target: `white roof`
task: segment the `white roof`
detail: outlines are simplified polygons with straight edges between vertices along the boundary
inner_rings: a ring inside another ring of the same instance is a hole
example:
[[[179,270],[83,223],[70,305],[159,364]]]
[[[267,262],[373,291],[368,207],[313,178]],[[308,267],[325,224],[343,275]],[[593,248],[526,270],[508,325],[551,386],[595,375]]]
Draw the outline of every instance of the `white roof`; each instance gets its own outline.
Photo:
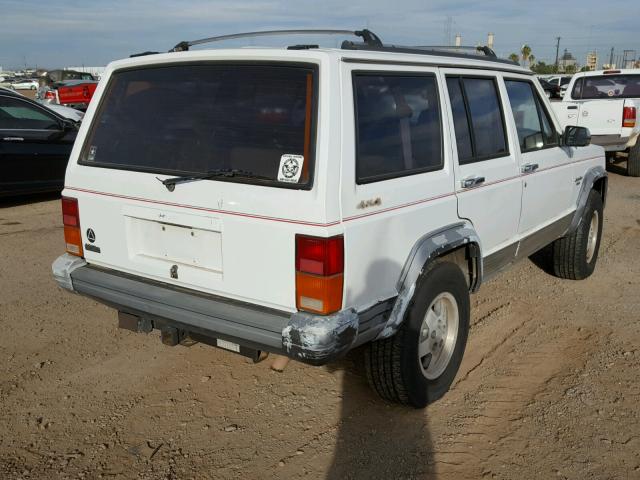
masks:
[[[576,77],[583,77],[598,76],[620,74],[628,75],[629,74],[636,75],[640,75],[640,69],[609,69],[605,70],[597,70],[593,71],[581,72],[575,74]]]
[[[414,65],[429,65],[447,67],[471,68],[489,70],[505,70],[517,73],[532,75],[534,73],[518,65],[493,61],[489,58],[478,56],[478,60],[472,55],[451,56],[444,52],[440,54],[423,54],[385,51],[361,50],[354,50],[335,48],[316,48],[300,50],[289,50],[282,48],[254,48],[212,49],[196,49],[184,52],[176,52],[146,55],[112,62],[107,69],[111,70],[130,67],[166,63],[215,60],[240,60],[249,61],[254,60],[306,62],[318,63],[329,60],[358,61],[378,63],[388,63]]]

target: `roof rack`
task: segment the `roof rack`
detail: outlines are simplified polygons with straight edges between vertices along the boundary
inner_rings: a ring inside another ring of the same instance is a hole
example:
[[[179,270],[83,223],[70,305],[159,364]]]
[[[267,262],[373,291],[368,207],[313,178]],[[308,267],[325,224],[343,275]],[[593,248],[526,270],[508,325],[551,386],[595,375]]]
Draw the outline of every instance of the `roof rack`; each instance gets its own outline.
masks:
[[[279,35],[334,35],[338,34],[351,35],[362,38],[362,43],[345,40],[341,43],[341,48],[347,50],[358,50],[443,56],[461,58],[471,58],[513,65],[519,64],[507,59],[500,59],[491,48],[484,46],[407,46],[385,45],[377,35],[368,29],[355,30],[305,29],[297,30],[278,30],[260,31],[223,35],[196,40],[179,42],[170,52],[177,52],[188,51],[190,47],[203,44],[242,38],[250,38]],[[317,48],[316,45],[303,44],[289,47],[291,49],[300,49]],[[147,54],[152,52],[144,52]]]
[[[407,46],[385,45],[374,46],[361,43],[357,43],[349,41],[343,41],[341,48],[347,50],[354,50],[375,51],[397,53],[403,53],[452,57],[457,58],[470,58],[519,66],[519,64],[508,59],[498,58],[494,51],[487,46]]]
[[[251,38],[264,36],[285,35],[297,35],[301,34],[312,35],[333,35],[337,34],[357,36],[363,38],[364,45],[371,47],[382,47],[383,45],[379,37],[372,32],[366,29],[353,31],[351,30],[301,29],[303,30],[279,30],[261,31],[241,33],[217,36],[191,41],[181,41],[172,49],[168,52],[175,52],[188,51],[190,47],[203,44],[242,38]]]

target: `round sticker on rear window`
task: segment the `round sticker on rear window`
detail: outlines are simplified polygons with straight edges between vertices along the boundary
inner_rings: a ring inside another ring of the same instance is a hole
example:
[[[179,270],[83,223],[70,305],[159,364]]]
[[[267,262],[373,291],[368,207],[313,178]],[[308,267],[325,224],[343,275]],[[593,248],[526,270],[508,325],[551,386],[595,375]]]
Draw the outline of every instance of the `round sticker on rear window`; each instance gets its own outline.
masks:
[[[304,159],[302,155],[285,154],[281,156],[277,180],[281,182],[294,183],[298,183],[301,176]]]
[[[95,160],[96,155],[97,151],[97,146],[94,146],[92,145],[89,150],[87,157],[87,161],[91,162]]]

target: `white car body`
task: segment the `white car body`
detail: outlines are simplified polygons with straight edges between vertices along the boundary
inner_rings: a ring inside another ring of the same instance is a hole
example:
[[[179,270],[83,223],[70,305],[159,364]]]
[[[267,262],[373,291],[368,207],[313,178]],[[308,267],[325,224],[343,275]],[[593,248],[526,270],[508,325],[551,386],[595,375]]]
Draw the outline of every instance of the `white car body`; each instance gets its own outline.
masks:
[[[36,90],[38,87],[38,81],[36,80],[20,80],[22,81],[18,81],[11,84],[11,88],[16,89],[25,89]]]
[[[536,251],[569,231],[595,181],[604,181],[604,151],[598,146],[570,147],[559,145],[522,153],[504,80],[530,82],[545,110],[552,110],[548,100],[529,70],[510,64],[447,56],[333,49],[261,49],[204,50],[143,56],[115,62],[107,67],[83,122],[68,165],[63,196],[78,200],[84,258],[64,254],[54,265],[54,275],[60,285],[114,305],[124,305],[123,295],[136,304],[118,309],[159,313],[144,302],[157,302],[162,296],[131,299],[132,285],[145,283],[230,301],[264,316],[232,321],[226,313],[214,321],[199,314],[199,326],[215,325],[213,333],[243,345],[254,345],[313,363],[323,363],[333,357],[314,358],[291,349],[291,322],[319,318],[322,325],[334,325],[335,318],[355,317],[358,338],[349,347],[393,334],[397,326],[389,319],[402,314],[422,268],[414,265],[424,252],[425,238],[435,251],[456,239],[477,249],[477,276],[469,282],[472,290],[509,264]],[[85,143],[98,116],[112,77],[124,69],[209,62],[270,64],[280,62],[309,65],[318,70],[317,125],[313,182],[308,190],[209,180],[180,183],[171,192],[160,181],[173,175],[92,166],[91,161],[78,161],[88,147],[91,160],[96,150]],[[442,166],[436,170],[363,183],[356,180],[356,115],[354,111],[354,75],[363,72],[428,76],[436,81],[442,148]],[[492,81],[499,94],[508,151],[496,158],[464,164],[459,162],[446,76],[471,76]],[[336,315],[316,316],[301,312],[296,300],[296,235],[326,238],[340,236],[344,239],[344,275],[341,309]],[[177,318],[175,296],[167,292],[162,318]],[[265,327],[271,314],[286,317],[283,333]],[[97,275],[122,278],[103,291]],[[329,327],[321,326],[304,338],[310,343]],[[552,129],[560,135],[563,128],[551,114]]]
[[[619,75],[632,75],[640,77],[640,70],[628,69],[600,71],[593,71],[577,73],[572,79],[561,102],[552,103],[553,108],[562,125],[576,125],[588,128],[592,136],[592,142],[602,146],[609,152],[623,151],[635,145],[640,134],[640,93],[635,97],[620,97],[615,91],[615,84],[610,92],[602,91],[602,98],[574,98],[576,83],[585,79],[596,78],[603,79]],[[623,122],[623,114],[625,107],[635,108],[637,117],[634,126],[624,127]]]
[[[84,112],[77,110],[73,108],[61,105],[46,102],[42,101],[39,101],[40,104],[64,117],[69,119],[75,122],[80,122],[84,117]]]

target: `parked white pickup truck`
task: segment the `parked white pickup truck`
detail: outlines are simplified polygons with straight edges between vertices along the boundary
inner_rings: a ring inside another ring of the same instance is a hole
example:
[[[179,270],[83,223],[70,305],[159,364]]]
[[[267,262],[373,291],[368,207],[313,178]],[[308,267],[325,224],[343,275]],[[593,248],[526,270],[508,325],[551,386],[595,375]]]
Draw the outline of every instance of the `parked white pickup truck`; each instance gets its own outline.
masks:
[[[563,126],[572,125],[583,126],[590,130],[593,143],[604,147],[610,160],[614,160],[616,152],[628,152],[628,174],[635,177],[640,176],[640,142],[637,141],[640,134],[640,124],[637,120],[637,113],[640,106],[640,70],[606,70],[579,73],[574,76],[562,101],[551,103]]]

